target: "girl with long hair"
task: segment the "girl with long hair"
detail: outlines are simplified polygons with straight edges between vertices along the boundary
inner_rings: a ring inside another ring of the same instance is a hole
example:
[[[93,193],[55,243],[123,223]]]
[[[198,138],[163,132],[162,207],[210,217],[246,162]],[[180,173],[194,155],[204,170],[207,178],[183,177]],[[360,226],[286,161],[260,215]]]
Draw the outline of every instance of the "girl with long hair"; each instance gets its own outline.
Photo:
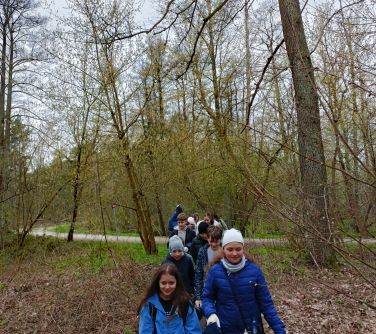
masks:
[[[139,315],[139,334],[201,334],[200,326],[198,318],[194,309],[190,302],[190,296],[186,291],[183,284],[182,279],[176,267],[173,263],[166,263],[161,266],[154,275],[152,281],[138,307],[137,311]]]

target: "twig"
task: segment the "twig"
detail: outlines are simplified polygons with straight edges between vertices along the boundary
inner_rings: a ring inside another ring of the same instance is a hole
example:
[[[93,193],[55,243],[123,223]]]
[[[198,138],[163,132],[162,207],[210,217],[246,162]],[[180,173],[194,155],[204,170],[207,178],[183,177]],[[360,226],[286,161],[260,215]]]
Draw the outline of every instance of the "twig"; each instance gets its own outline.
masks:
[[[374,310],[376,310],[376,305],[371,304],[367,302],[354,297],[343,291],[341,291],[336,288],[321,281],[317,280],[316,281],[320,284],[321,284],[330,289],[337,292],[338,293],[361,304],[363,304]]]
[[[261,75],[257,83],[256,82],[255,90],[252,95],[251,99],[247,106],[246,119],[245,125],[241,131],[241,133],[243,133],[249,123],[250,115],[250,111],[254,101],[257,93],[262,82],[265,74],[272,60],[279,49],[283,44],[284,43],[284,39],[283,38],[273,51],[271,55],[268,58]]]

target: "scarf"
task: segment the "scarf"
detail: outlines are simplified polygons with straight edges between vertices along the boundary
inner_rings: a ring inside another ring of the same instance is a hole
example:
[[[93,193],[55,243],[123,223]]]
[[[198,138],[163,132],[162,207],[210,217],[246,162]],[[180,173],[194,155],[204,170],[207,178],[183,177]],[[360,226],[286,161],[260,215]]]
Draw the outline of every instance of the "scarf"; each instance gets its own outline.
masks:
[[[221,259],[221,261],[226,270],[231,273],[237,272],[244,268],[246,259],[245,260],[245,256],[243,256],[241,260],[238,264],[232,264],[225,259],[226,258]]]

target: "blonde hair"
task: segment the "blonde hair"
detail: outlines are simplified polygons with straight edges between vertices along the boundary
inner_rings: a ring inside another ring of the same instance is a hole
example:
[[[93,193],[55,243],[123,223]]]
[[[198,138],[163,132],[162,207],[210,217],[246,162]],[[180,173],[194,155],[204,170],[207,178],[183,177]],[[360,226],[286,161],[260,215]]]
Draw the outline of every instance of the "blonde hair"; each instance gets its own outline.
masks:
[[[220,262],[220,260],[224,258],[224,252],[222,248],[221,248],[217,253],[214,258],[208,265],[208,269],[209,269],[216,264]],[[245,251],[244,250],[244,255],[246,259],[253,263],[257,264],[256,260],[254,256]]]

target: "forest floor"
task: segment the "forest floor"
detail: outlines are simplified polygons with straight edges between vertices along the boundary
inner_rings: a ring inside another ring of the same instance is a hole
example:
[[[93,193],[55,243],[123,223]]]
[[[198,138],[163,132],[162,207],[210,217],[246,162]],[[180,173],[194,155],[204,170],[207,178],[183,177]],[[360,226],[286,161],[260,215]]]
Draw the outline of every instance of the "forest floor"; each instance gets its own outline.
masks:
[[[87,242],[68,243],[49,238],[30,238],[23,253],[17,256],[4,250],[0,254],[0,333],[44,333],[137,333],[137,319],[136,308],[153,272],[165,255],[165,247],[160,247],[159,255],[155,257],[147,256],[142,253],[141,245],[131,244],[110,244]],[[376,333],[376,295],[375,291],[376,279],[375,271],[366,266],[360,267],[361,275],[350,266],[345,264],[339,269],[335,271],[313,269],[308,266],[299,252],[277,246],[273,249],[267,247],[251,249],[257,255],[257,259],[267,278],[278,312],[285,323],[289,333],[334,333],[342,334],[363,333],[367,334]],[[374,253],[361,253],[363,261],[374,265]]]

